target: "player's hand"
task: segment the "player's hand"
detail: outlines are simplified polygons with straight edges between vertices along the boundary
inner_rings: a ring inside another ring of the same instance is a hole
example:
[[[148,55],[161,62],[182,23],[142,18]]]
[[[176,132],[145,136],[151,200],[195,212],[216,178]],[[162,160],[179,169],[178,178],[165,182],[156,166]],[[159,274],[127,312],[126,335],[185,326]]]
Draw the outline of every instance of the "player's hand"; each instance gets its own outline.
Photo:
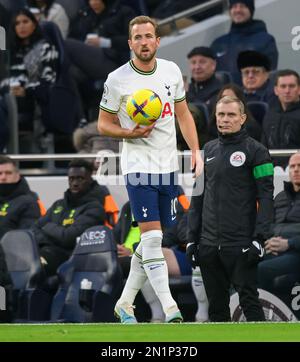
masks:
[[[250,265],[257,264],[263,257],[265,252],[263,246],[257,241],[252,241],[252,243],[247,253],[248,253],[248,262]]]
[[[204,164],[201,155],[200,150],[194,150],[196,151],[192,151],[191,162],[191,168],[194,173],[193,178],[199,177],[202,172],[203,172]]]
[[[143,127],[137,124],[131,131],[129,135],[129,138],[148,138],[152,131],[155,125],[155,123],[149,126],[143,126]]]
[[[194,243],[188,243],[186,249],[186,256],[193,268],[195,268],[200,265],[199,260],[199,252],[198,245]]]

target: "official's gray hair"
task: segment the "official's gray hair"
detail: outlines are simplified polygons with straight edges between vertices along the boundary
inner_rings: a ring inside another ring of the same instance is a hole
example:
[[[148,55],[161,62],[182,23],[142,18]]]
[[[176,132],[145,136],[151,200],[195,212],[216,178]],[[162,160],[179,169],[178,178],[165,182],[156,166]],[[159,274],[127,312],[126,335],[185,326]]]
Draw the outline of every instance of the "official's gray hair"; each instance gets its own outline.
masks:
[[[245,106],[244,104],[239,98],[231,96],[224,96],[217,102],[216,106],[221,103],[225,104],[236,103],[239,105],[240,112],[241,114],[245,114]]]

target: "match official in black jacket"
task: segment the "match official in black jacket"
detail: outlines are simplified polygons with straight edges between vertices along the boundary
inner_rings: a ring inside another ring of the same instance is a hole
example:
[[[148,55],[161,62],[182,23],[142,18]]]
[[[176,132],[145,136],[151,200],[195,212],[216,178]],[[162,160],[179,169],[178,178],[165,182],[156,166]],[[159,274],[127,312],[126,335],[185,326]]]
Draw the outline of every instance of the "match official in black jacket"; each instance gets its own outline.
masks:
[[[219,100],[216,107],[216,115],[219,138],[206,144],[204,148],[204,191],[201,195],[193,196],[189,213],[189,223],[187,255],[194,266],[200,266],[209,303],[209,319],[214,322],[231,321],[229,305],[231,284],[239,294],[240,304],[248,321],[257,321],[264,320],[264,314],[258,298],[256,274],[257,270],[257,264],[263,256],[264,250],[262,246],[264,242],[270,235],[270,227],[273,217],[273,166],[267,149],[261,144],[249,137],[243,125],[246,120],[243,103],[236,98],[226,96]]]

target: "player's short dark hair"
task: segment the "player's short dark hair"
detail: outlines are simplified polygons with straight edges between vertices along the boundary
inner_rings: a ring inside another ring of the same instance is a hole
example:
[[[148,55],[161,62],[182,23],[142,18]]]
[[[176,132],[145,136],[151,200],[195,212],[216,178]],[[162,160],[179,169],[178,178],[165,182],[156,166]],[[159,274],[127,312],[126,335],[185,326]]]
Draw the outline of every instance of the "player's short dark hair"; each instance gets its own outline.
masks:
[[[84,159],[75,159],[71,161],[68,166],[68,169],[73,168],[85,168],[88,172],[92,174],[94,170],[94,167],[92,163],[91,162]]]
[[[153,25],[155,32],[156,37],[160,36],[159,35],[158,30],[158,25],[155,19],[152,18],[148,16],[142,15],[141,15],[132,19],[129,24],[129,39],[131,39],[132,35],[132,29],[134,25],[139,24],[143,24],[150,23]]]

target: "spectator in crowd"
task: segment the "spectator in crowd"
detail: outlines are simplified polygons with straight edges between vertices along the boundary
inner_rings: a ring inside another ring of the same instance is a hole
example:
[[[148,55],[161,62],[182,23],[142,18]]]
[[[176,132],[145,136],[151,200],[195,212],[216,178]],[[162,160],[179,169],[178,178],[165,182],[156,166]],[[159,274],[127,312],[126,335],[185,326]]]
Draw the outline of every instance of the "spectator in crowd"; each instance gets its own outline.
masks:
[[[279,193],[275,198],[274,203],[274,212],[275,218],[273,228],[273,236],[265,242],[265,249],[267,254],[263,261],[258,266],[258,281],[261,288],[269,291],[279,296],[283,293],[288,300],[291,294],[291,289],[295,282],[300,282],[300,154],[298,151],[289,158],[289,175],[290,181],[284,183],[284,190]],[[285,282],[279,287],[278,282],[282,277],[286,277]]]
[[[97,121],[91,122],[81,128],[77,128],[73,135],[73,141],[75,149],[80,153],[88,153],[95,154],[99,151],[104,150],[109,150],[119,154],[119,145],[120,143],[118,139],[101,135],[99,133],[97,129]]]
[[[19,229],[25,229],[31,227],[36,220],[45,212],[44,208],[37,195],[31,191],[26,180],[20,174],[16,162],[7,156],[3,155],[0,155],[0,239],[8,231]],[[13,285],[7,269],[3,250],[0,243],[0,286],[5,288],[6,295],[7,307],[5,311],[0,310],[0,322],[9,322],[13,316],[12,306],[11,302]]]
[[[265,319],[263,311],[258,298],[257,283],[257,263],[263,256],[263,242],[269,238],[273,207],[273,167],[269,153],[265,147],[248,136],[242,125],[247,121],[243,103],[238,99],[226,95],[218,101],[216,108],[217,125],[219,133],[219,138],[207,143],[204,148],[204,192],[200,195],[193,195],[189,212],[188,227],[189,231],[188,239],[191,243],[187,245],[187,254],[193,266],[200,265],[209,305],[209,319],[213,322],[223,322],[231,320],[229,305],[231,283],[239,295],[239,301],[247,321],[260,321]]]
[[[189,66],[191,74],[191,80],[188,86],[186,95],[189,109],[191,112],[195,121],[197,132],[201,147],[202,148],[208,139],[208,133],[207,129],[208,121],[208,114],[212,111],[216,98],[217,94],[222,86],[222,83],[215,77],[216,64],[215,57],[212,51],[209,47],[200,46],[192,49],[188,54]],[[176,128],[177,148],[182,151],[187,150],[188,146],[179,128],[178,122],[176,122]],[[200,103],[203,103],[203,107]],[[206,111],[202,108],[206,108]]]
[[[89,120],[89,110],[95,107],[98,101],[99,87],[101,93],[103,86],[103,81],[110,72],[115,69],[124,61],[129,60],[129,54],[126,34],[130,19],[135,15],[133,9],[122,4],[120,0],[109,1],[105,0],[88,0],[86,6],[80,10],[71,24],[69,37],[66,41],[66,48],[72,62],[71,73],[76,85],[76,92],[81,98],[81,123],[84,127]],[[99,81],[96,87],[94,81]]]
[[[69,187],[65,193],[64,198],[56,201],[47,211],[46,215],[40,218],[32,228],[34,234],[39,248],[42,265],[44,266],[47,276],[55,275],[56,271],[60,264],[67,260],[71,254],[76,244],[76,238],[80,236],[83,231],[92,226],[104,224],[105,220],[105,212],[103,206],[103,192],[92,178],[93,168],[92,164],[84,160],[75,160],[70,162],[68,169],[68,175]]]
[[[129,60],[130,54],[128,50],[127,34],[129,21],[136,15],[132,8],[122,5],[120,0],[109,1],[107,0],[87,0],[87,6],[81,9],[71,24],[69,37],[66,41],[66,48],[71,60],[73,64],[72,73],[76,80],[80,90],[88,80],[105,79],[109,73],[115,69],[124,62]],[[83,91],[80,92],[84,96]]]
[[[191,76],[191,81],[189,84],[187,94],[187,102],[201,102],[205,103],[208,107],[211,112],[215,101],[218,92],[222,86],[221,82],[217,79],[215,75],[216,67],[216,63],[215,56],[212,50],[208,47],[201,46],[193,49],[187,54]]]
[[[49,21],[56,23],[60,30],[63,38],[67,37],[69,29],[69,19],[67,14],[63,6],[58,3],[54,0],[26,0],[29,6],[34,8],[38,8],[40,12],[38,15],[40,21],[44,20]]]
[[[2,81],[0,85],[3,92],[9,91],[16,96],[18,108],[19,122],[19,131],[33,131],[33,125],[35,102],[40,105],[42,116],[41,114],[42,121],[48,118],[48,95],[49,87],[56,81],[58,61],[58,52],[54,45],[44,38],[40,27],[34,15],[27,9],[22,9],[15,14],[12,23],[12,31],[10,45],[10,76]]]
[[[255,140],[260,141],[261,139],[262,129],[261,125],[257,122],[251,114],[247,106],[245,96],[241,88],[235,84],[230,83],[223,86],[219,92],[216,98],[216,103],[225,96],[231,96],[239,99],[244,104],[246,117],[247,115],[246,121],[243,127],[245,128],[250,137],[254,138]],[[215,109],[212,114],[211,119],[208,126],[208,131],[210,139],[214,139],[218,137],[218,133],[216,121]]]
[[[2,155],[0,158],[0,239],[7,231],[18,229],[29,229],[39,217],[45,212],[44,208],[37,195],[37,194],[31,191],[25,178],[21,176],[15,161],[6,156]]]
[[[270,105],[268,112],[267,112],[263,121],[263,130],[262,141],[268,149],[296,149],[300,148],[300,79],[299,75],[296,71],[287,69],[278,71],[275,81],[274,91],[277,99]],[[279,157],[275,159],[277,165],[286,165],[287,161],[286,158]]]
[[[8,231],[19,229],[29,229],[39,217],[44,214],[45,210],[36,193],[31,191],[25,178],[20,175],[16,162],[7,156],[3,155],[0,155],[0,239]],[[7,299],[7,311],[0,311],[0,322],[6,322],[10,321],[12,317],[12,313],[10,300],[12,296],[12,282],[9,273],[8,273],[3,250],[0,243],[0,286],[5,288]]]
[[[229,13],[232,22],[230,32],[214,40],[211,46],[217,58],[217,70],[222,70],[231,72],[234,82],[240,84],[241,80],[239,72],[236,64],[236,60],[239,53],[246,50],[256,50],[266,55],[271,61],[271,69],[276,69],[278,61],[278,51],[274,37],[267,32],[266,24],[260,20],[254,20],[253,18],[255,7],[254,0],[229,0]]]
[[[245,51],[238,54],[237,64],[242,76],[242,82],[244,94],[247,102],[252,101],[262,101],[271,104],[274,98],[273,85],[269,78],[270,66],[270,61],[268,57],[261,53],[254,51]]]

